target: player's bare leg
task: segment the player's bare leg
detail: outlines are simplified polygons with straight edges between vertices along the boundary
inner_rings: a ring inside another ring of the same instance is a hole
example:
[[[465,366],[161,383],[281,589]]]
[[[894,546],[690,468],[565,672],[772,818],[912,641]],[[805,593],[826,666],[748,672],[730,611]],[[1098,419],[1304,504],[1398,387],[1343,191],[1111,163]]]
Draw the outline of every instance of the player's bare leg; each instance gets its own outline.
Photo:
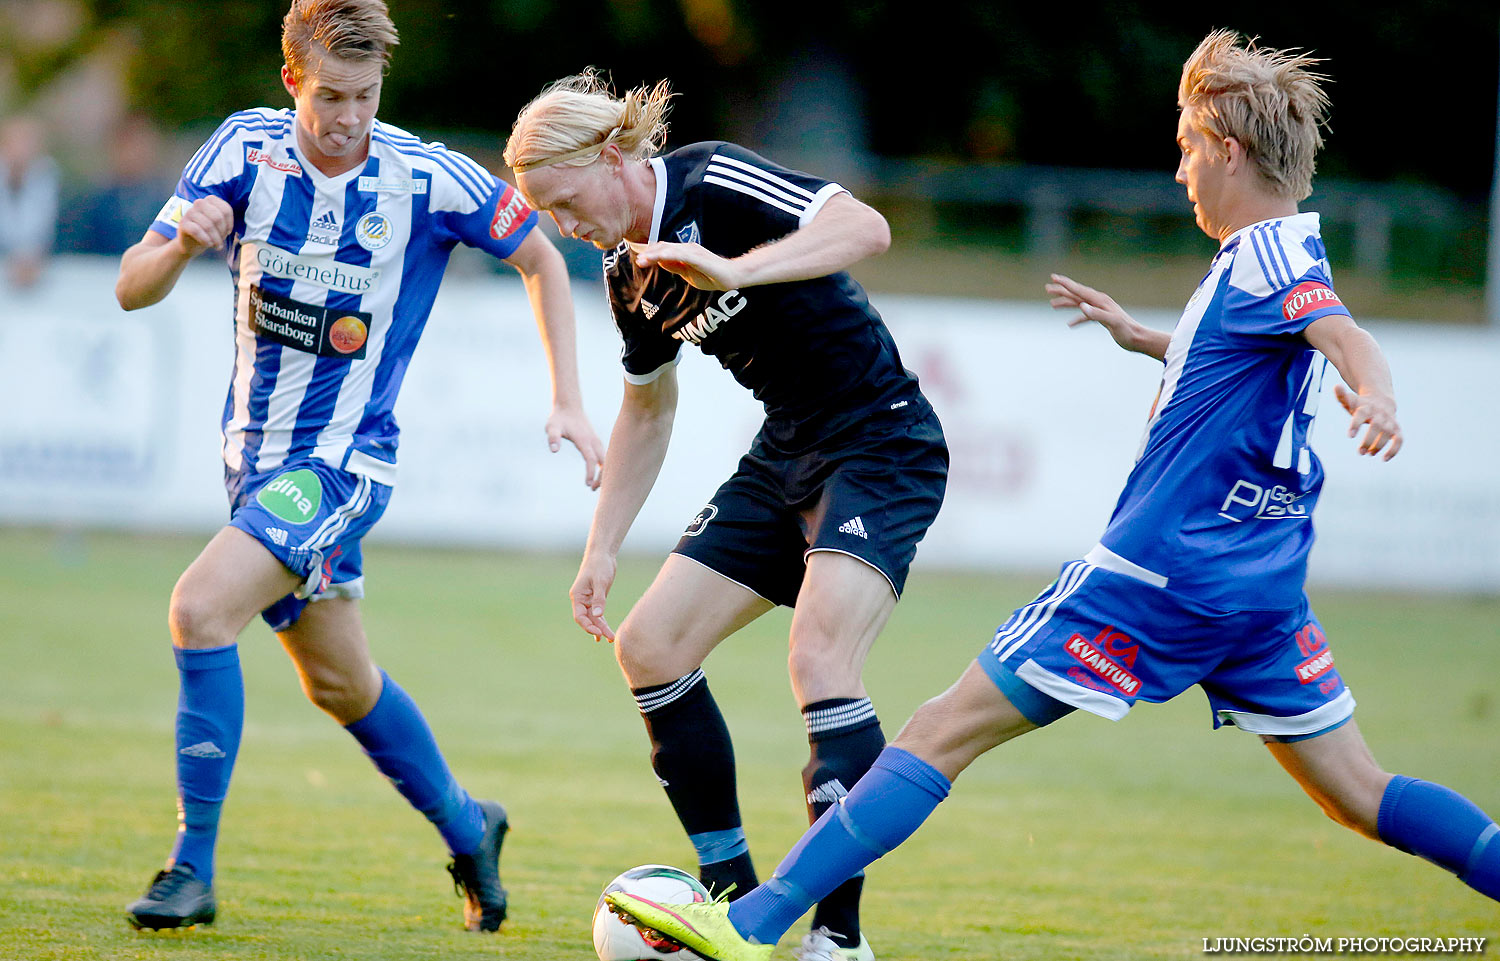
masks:
[[[381,673],[372,660],[360,617],[357,600],[350,598],[329,598],[308,604],[296,622],[277,635],[296,666],[303,691],[310,701],[343,725],[349,725],[365,717],[376,704],[382,689]]]
[[[1470,800],[1441,785],[1385,772],[1374,759],[1352,718],[1347,724],[1319,736],[1292,742],[1267,741],[1272,754],[1331,819],[1373,840],[1377,840],[1440,865],[1480,893],[1500,901],[1500,827]]]
[[[438,829],[454,857],[449,870],[465,899],[465,926],[472,931],[496,931],[507,914],[507,894],[500,881],[498,859],[509,825],[505,810],[495,801],[476,801],[455,780],[426,721],[412,698],[372,661],[356,598],[330,597],[308,604],[296,621],[277,635],[297,668],[302,687],[309,700],[344,726],[402,795]]]
[[[616,655],[643,717],[652,745],[651,764],[699,857],[701,881],[713,892],[737,897],[755,885],[756,879],[739,811],[734,756],[729,731],[699,665],[722,640],[773,607],[769,601],[695,561],[675,553],[669,555],[649,589],[631,610],[617,632]]]

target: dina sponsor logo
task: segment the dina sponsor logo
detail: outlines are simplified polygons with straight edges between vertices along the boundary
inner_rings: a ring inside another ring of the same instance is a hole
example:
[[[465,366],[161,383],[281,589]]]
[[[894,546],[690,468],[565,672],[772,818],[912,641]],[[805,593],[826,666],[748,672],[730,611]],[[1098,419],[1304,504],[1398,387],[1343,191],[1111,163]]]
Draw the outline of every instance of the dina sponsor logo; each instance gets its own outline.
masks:
[[[1080,634],[1074,634],[1065,645],[1067,651],[1091,671],[1117,691],[1127,696],[1134,696],[1140,691],[1141,681],[1131,671],[1140,646],[1127,635],[1110,626],[1103,629],[1093,640],[1087,640]]]
[[[263,487],[256,495],[256,501],[271,515],[292,526],[299,526],[313,520],[321,504],[322,494],[321,482],[312,470],[300,469],[279,475]]]
[[[264,275],[306,283],[344,293],[362,295],[370,293],[377,289],[381,271],[377,269],[338,262],[331,256],[313,256],[294,254],[269,244],[246,244],[244,258],[250,258]]]

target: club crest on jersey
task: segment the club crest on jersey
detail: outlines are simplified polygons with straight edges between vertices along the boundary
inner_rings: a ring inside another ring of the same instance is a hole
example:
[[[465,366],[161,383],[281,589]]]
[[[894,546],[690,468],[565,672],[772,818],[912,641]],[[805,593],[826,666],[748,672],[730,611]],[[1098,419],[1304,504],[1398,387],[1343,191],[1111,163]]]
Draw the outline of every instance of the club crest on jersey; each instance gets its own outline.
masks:
[[[718,507],[712,504],[708,504],[699,512],[688,526],[684,532],[684,536],[696,536],[702,533],[708,524],[718,514]]]
[[[389,217],[376,211],[371,211],[360,218],[356,224],[355,233],[356,240],[361,247],[372,252],[387,246],[393,238],[394,228]]]
[[[1318,310],[1328,307],[1343,307],[1342,302],[1331,288],[1321,282],[1308,281],[1295,286],[1283,299],[1282,312],[1286,320],[1293,321],[1298,320]]]
[[[708,306],[692,320],[671,333],[673,338],[698,345],[710,334],[720,326],[746,307],[747,300],[736,288],[723,292],[716,303]]]
[[[692,221],[684,226],[677,229],[676,234],[679,241],[683,243],[701,244],[701,237],[699,225],[696,221]]]
[[[507,184],[497,206],[490,228],[491,237],[496,240],[502,240],[511,236],[526,219],[531,210],[520,193]]]

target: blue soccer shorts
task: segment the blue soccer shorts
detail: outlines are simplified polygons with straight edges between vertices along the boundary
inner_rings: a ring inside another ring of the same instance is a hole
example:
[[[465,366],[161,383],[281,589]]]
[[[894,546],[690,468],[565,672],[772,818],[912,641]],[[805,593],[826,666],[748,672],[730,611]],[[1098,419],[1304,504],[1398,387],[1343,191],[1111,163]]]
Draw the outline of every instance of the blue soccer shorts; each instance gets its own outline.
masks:
[[[978,657],[978,663],[1024,715],[1042,725],[1076,708],[1114,720],[1122,719],[1136,701],[1165,702],[1196,683],[1207,693],[1215,728],[1225,723],[1277,740],[1295,740],[1335,728],[1352,717],[1355,701],[1337,671],[1324,633],[1305,598],[1295,610],[1224,612],[1208,610],[1175,593],[1082,559],[1063,565],[1057,580],[1033,601],[1014,612]]]
[[[911,410],[868,421],[858,430],[796,455],[779,454],[759,435],[735,471],[688,527],[673,552],[692,559],[778,605],[795,606],[810,553],[828,551],[852,555],[879,571],[899,598],[919,541],[936,517],[946,490],[948,451],[939,419],[924,402]]]
[[[362,538],[385,512],[393,488],[314,459],[286,463],[271,471],[256,473],[226,469],[225,481],[230,503],[231,525],[256,539],[304,583],[298,589],[261,612],[264,620],[277,632],[295,623],[310,600],[332,597],[363,597]]]

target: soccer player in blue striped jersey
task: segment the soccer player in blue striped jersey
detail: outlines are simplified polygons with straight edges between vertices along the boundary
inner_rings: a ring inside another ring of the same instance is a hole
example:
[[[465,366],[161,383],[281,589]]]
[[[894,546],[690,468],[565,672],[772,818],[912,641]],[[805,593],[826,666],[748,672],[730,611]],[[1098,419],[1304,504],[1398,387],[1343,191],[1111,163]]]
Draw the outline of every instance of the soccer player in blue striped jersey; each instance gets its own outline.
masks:
[[[520,113],[505,153],[524,195],[568,233],[602,249],[610,307],[622,338],[625,390],[610,444],[611,462],[571,596],[575,620],[595,637],[615,637],[603,613],[620,545],[656,478],[670,438],[677,397],[676,364],[688,344],[713,357],[764,404],[766,420],[737,469],[690,524],[653,583],[619,627],[616,653],[651,737],[653,768],[699,856],[700,876],[711,889],[735,897],[756,883],[739,809],[731,738],[700,665],[723,639],[778,604],[793,607],[788,668],[810,741],[802,788],[810,817],[821,815],[865,773],[884,745],[883,733],[861,678],[863,663],[899,596],[917,545],[941,507],[949,459],[941,427],[878,313],[845,268],[886,248],[890,235],[883,217],[834,182],[783,167],[731,142],[696,143],[659,155],[670,92],[665,83],[614,97],[596,75],[589,73],[555,82]],[[842,960],[869,961],[874,956],[859,927],[860,876],[820,898],[812,927],[833,932]]]
[[[283,24],[283,82],[295,110],[254,109],[232,115],[192,158],[172,196],[140,242],[123,255],[116,296],[127,310],[165,298],[188,261],[209,248],[223,251],[234,283],[234,363],[221,428],[231,519],[182,575],[172,595],[168,618],[181,678],[176,729],[180,825],[167,865],[126,913],[135,927],[172,928],[213,921],[216,832],[243,725],[243,686],[235,639],[257,613],[274,629],[295,664],[308,697],[347,729],[398,791],[436,826],[454,858],[449,870],[465,897],[466,928],[496,931],[507,911],[497,863],[508,820],[500,804],[473,799],[455,780],[415,702],[372,661],[358,611],[363,591],[361,540],[386,509],[398,465],[394,403],[452,249],[461,242],[503,259],[522,274],[551,364],[554,407],[545,427],[552,450],[569,438],[585,457],[585,483],[597,488],[603,451],[582,409],[575,359],[574,320],[565,266],[520,193],[465,156],[375,120],[388,53],[398,37],[382,0],[293,0]]]
[[[1079,710],[1118,721],[1139,700],[1161,703],[1197,683],[1208,695],[1215,722],[1255,734],[1321,809],[1338,824],[1446,868],[1479,893],[1500,900],[1500,827],[1471,801],[1441,785],[1386,772],[1375,762],[1353,719],[1354,703],[1304,591],[1312,512],[1324,474],[1307,441],[1328,363],[1348,385],[1334,388],[1361,454],[1391,458],[1403,444],[1390,373],[1379,346],[1354,321],[1334,290],[1315,212],[1299,212],[1298,202],[1308,195],[1327,102],[1309,56],[1245,45],[1230,31],[1216,31],[1203,41],[1184,66],[1179,93],[1179,173],[1201,229],[1222,245],[1172,333],[1143,328],[1105,294],[1056,274],[1046,288],[1055,307],[1079,310],[1075,324],[1098,322],[1124,348],[1162,360],[1166,370],[1132,471],[1101,541],[1034,601],[1015,612],[952,688],[923,705],[847,797],[809,830],[764,884],[731,905],[660,906],[613,894],[618,910],[719,961],[763,961],[781,934],[818,898],[909,837],[948,793],[952,780],[983,752]],[[827,941],[802,952],[804,961],[829,958],[836,946]]]

